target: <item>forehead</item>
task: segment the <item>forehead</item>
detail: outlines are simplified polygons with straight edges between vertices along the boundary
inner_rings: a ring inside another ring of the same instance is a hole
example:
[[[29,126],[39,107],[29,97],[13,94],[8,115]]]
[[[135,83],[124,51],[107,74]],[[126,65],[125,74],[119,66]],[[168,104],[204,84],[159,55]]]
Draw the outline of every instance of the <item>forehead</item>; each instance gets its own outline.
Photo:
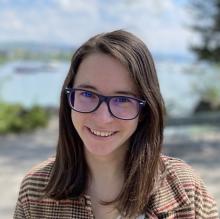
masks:
[[[83,60],[80,65],[77,72],[74,83],[74,87],[78,87],[85,84],[91,86],[95,87],[98,91],[104,94],[110,94],[121,90],[130,92],[137,93],[137,89],[129,71],[127,69],[122,63],[115,58],[105,54],[100,53],[96,53],[90,55]]]

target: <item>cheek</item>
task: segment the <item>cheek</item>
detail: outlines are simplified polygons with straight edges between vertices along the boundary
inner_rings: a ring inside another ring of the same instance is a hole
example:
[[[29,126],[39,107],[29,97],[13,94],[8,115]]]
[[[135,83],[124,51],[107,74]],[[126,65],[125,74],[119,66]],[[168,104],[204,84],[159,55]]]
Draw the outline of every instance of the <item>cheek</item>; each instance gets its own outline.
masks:
[[[72,110],[71,113],[71,117],[73,125],[78,132],[81,124],[82,124],[83,120],[79,114],[79,113],[76,112]]]
[[[127,134],[130,136],[136,131],[138,124],[138,119],[135,119],[128,122],[129,123],[124,123],[123,126],[124,126],[124,130],[127,130]]]
[[[76,118],[74,114],[75,114],[72,110],[71,112],[71,119],[74,126],[75,126],[76,121],[75,120]]]

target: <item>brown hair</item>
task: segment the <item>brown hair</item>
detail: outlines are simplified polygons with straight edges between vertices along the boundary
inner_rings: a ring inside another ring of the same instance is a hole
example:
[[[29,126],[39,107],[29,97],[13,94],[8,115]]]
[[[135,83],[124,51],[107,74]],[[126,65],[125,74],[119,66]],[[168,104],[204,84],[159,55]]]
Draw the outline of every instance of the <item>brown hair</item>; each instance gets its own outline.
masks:
[[[117,203],[117,207],[121,214],[128,216],[133,216],[144,212],[149,204],[150,198],[159,180],[159,173],[161,160],[160,155],[163,138],[164,120],[164,105],[159,86],[157,75],[152,57],[146,45],[138,38],[132,34],[123,30],[118,30],[112,32],[100,34],[93,37],[83,44],[73,55],[70,68],[67,76],[64,82],[61,94],[61,99],[59,115],[59,134],[56,157],[49,182],[45,190],[45,195],[56,200],[67,198],[79,197],[85,191],[88,177],[88,167],[84,156],[82,140],[80,138],[72,123],[71,116],[71,112],[64,89],[73,85],[80,63],[89,55],[97,52],[107,54],[119,60],[128,70],[138,89],[142,99],[148,101],[140,116],[141,118],[137,128],[131,138],[130,145],[126,157],[126,166],[124,167],[125,181],[121,192],[116,199],[110,203]]]

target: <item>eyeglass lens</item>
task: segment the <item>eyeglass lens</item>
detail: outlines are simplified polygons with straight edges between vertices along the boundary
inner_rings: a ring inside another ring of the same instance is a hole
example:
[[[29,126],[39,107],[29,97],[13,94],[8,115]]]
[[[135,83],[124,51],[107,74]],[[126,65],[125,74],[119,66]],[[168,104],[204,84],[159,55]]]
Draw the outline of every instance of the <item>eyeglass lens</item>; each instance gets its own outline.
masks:
[[[109,102],[109,106],[111,113],[115,116],[119,118],[126,119],[131,119],[137,116],[137,115],[139,111],[139,102],[136,100],[129,97],[123,96],[119,96],[115,97],[112,97]],[[73,92],[71,92],[70,97],[70,103],[73,109],[80,112],[91,112],[95,110],[98,105],[100,101],[99,99],[100,99],[98,95],[90,91],[80,90],[76,90]]]

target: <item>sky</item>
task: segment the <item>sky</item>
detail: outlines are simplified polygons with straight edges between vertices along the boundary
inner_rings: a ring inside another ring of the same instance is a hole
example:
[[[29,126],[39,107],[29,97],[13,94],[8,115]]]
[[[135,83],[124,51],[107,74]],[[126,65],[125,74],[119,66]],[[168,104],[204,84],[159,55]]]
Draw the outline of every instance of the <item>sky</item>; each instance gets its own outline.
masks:
[[[101,32],[105,32],[117,29],[124,29],[135,34],[143,40],[151,50],[161,53],[176,54],[189,54],[188,48],[191,42],[195,41],[196,37],[189,27],[190,23],[192,22],[192,18],[186,6],[187,0],[94,0],[4,0],[0,0],[0,42],[19,41],[30,41],[51,43],[55,43],[73,46],[78,46],[92,36]]]

